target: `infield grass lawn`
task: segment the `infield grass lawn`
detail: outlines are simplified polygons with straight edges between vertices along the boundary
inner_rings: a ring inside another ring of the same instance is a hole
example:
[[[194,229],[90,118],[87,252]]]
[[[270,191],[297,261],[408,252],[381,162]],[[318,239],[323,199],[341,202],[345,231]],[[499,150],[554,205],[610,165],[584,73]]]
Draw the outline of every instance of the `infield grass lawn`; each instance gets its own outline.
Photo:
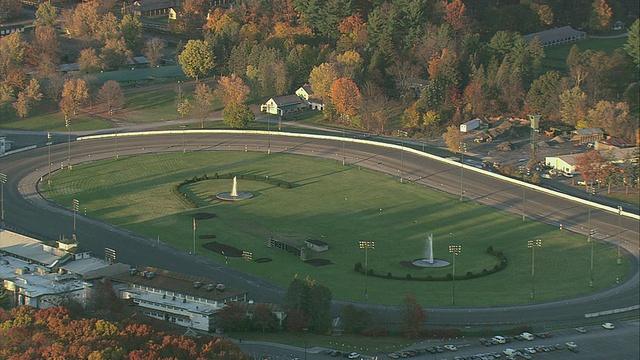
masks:
[[[366,253],[357,246],[360,240],[375,241],[375,249],[368,250],[368,268],[379,274],[416,277],[443,276],[452,271],[452,266],[436,269],[411,270],[399,263],[424,257],[426,237],[433,233],[435,258],[451,260],[448,245],[462,245],[462,252],[456,259],[456,274],[478,273],[497,264],[497,259],[486,252],[488,245],[504,253],[509,261],[506,269],[495,274],[470,280],[456,280],[456,305],[461,306],[490,306],[531,302],[531,250],[527,248],[527,240],[542,239],[543,246],[536,250],[535,288],[537,302],[581,294],[611,286],[629,271],[629,264],[616,265],[616,250],[599,243],[595,244],[594,288],[589,288],[591,247],[584,237],[561,231],[557,228],[529,221],[523,223],[521,217],[469,202],[460,203],[458,198],[409,183],[401,184],[397,178],[332,161],[291,155],[236,152],[209,152],[143,155],[79,165],[72,171],[59,172],[52,179],[52,188],[45,191],[46,196],[70,208],[73,199],[78,199],[89,215],[188,251],[192,249],[192,216],[198,213],[213,213],[217,217],[197,221],[197,254],[222,262],[223,256],[202,247],[206,242],[217,241],[252,253],[253,259],[270,258],[271,262],[261,263],[244,261],[240,258],[229,258],[229,265],[286,287],[295,274],[311,277],[330,288],[335,298],[363,301],[366,281],[369,303],[399,304],[407,293],[412,293],[424,306],[443,306],[451,304],[452,282],[392,280],[361,275],[353,270],[356,262],[364,263]],[[207,174],[211,177],[215,174],[257,174],[293,183],[291,190],[258,181],[238,180],[238,191],[253,192],[253,199],[236,202],[221,202],[213,198],[218,193],[231,191],[232,180],[226,179],[200,181],[186,186],[186,194],[200,206],[193,210],[170,189],[183,180]],[[314,267],[301,261],[298,257],[267,246],[269,236],[300,248],[308,238],[329,243],[329,251],[317,253],[307,249],[308,258],[330,259],[331,265]],[[216,239],[201,239],[199,235],[215,235]]]

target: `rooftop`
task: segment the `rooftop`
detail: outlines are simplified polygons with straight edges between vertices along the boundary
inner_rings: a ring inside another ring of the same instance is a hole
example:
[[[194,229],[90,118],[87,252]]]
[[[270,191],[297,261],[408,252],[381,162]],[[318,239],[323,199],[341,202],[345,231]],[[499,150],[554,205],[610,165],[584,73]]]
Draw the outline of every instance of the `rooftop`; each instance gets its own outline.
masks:
[[[23,260],[9,256],[2,256],[0,259],[0,278],[13,283],[21,288],[21,293],[33,298],[45,295],[50,295],[75,291],[80,290],[89,285],[89,284],[78,279],[76,275],[66,274],[50,273],[48,269],[35,265]]]
[[[245,295],[247,291],[229,288],[211,279],[189,275],[151,267],[143,267],[138,269],[134,275],[129,272],[119,274],[112,277],[113,280],[150,287],[157,289],[166,290],[181,294],[217,301]],[[153,277],[146,277],[142,275],[144,271],[149,272],[153,272]]]
[[[53,264],[54,262],[62,257],[49,252],[43,251],[43,242],[22,235],[5,230],[0,230],[0,250],[4,252],[9,253],[21,258],[29,259],[42,264]]]

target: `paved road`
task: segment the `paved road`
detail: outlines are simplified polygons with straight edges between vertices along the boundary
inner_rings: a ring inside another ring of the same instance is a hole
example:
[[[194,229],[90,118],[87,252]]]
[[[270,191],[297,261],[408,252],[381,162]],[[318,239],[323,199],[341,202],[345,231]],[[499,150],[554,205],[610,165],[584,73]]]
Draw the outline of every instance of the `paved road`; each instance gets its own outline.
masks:
[[[183,151],[183,141],[187,151],[241,151],[246,147],[251,151],[265,151],[270,146],[271,151],[321,157],[349,163],[387,173],[450,193],[460,194],[460,168],[411,154],[406,151],[347,142],[322,140],[280,136],[189,133],[185,135],[163,135],[139,137],[119,136],[117,142],[114,138],[103,140],[83,140],[72,144],[72,163],[87,162],[99,159],[132,154]],[[638,221],[562,199],[532,190],[527,190],[525,218],[553,224],[564,223],[565,229],[582,233],[586,230],[587,216],[591,213],[591,226],[599,229],[599,237],[606,241],[620,239],[633,265],[633,276],[617,287],[583,297],[538,304],[495,308],[428,308],[430,325],[445,324],[451,326],[527,323],[543,326],[585,320],[583,314],[638,304]],[[78,220],[78,236],[84,246],[98,256],[103,256],[105,246],[116,249],[119,262],[154,266],[186,273],[217,278],[231,286],[250,290],[251,298],[257,301],[279,301],[284,291],[279,287],[218,264],[163,245],[140,235],[131,233],[82,215]],[[7,224],[41,238],[57,238],[62,234],[71,234],[70,212],[42,200],[33,187],[47,172],[48,149],[44,147],[2,158],[0,165],[8,180],[5,186],[5,216]],[[522,187],[465,170],[463,183],[466,198],[514,213],[522,213]],[[379,319],[398,319],[398,307],[370,305]],[[51,162],[56,165],[67,161],[67,144],[59,144],[51,147]],[[346,302],[336,299],[334,310],[336,314]],[[618,219],[623,230],[618,238]]]

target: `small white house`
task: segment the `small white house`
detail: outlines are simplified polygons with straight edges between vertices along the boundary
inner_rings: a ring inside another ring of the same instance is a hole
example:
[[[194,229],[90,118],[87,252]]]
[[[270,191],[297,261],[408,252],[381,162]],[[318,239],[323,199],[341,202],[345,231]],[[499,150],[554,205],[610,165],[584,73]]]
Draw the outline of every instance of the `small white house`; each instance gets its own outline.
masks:
[[[559,156],[545,157],[545,164],[559,171],[566,173],[575,173],[575,165],[576,163],[575,158],[581,154],[574,154],[572,155],[563,155]]]
[[[470,120],[460,125],[460,131],[463,132],[467,132],[480,127],[480,119],[476,118],[477,119]]]
[[[276,115],[285,116],[289,114],[295,113],[303,111],[307,109],[307,105],[298,96],[294,95],[285,95],[271,98],[261,105],[261,111],[267,113]]]
[[[313,110],[324,111],[324,103],[322,99],[316,96],[309,84],[306,84],[296,90],[295,94],[303,100],[307,105],[309,109]]]

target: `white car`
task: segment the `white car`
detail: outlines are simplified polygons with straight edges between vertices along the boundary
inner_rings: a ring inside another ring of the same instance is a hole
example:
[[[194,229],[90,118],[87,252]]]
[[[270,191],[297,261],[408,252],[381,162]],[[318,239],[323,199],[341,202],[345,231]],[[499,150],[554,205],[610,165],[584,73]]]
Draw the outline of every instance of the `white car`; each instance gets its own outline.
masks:
[[[603,324],[602,323],[602,327],[605,329],[609,330],[613,330],[615,327],[612,323],[608,322],[607,322]]]
[[[528,347],[524,349],[527,353],[532,354],[538,353],[537,352],[534,347]]]
[[[457,347],[454,345],[450,345],[451,344],[447,345],[443,345],[444,349],[451,351],[457,351]]]
[[[360,354],[356,352],[353,352],[349,353],[347,357],[350,359],[355,359],[360,357]]]

